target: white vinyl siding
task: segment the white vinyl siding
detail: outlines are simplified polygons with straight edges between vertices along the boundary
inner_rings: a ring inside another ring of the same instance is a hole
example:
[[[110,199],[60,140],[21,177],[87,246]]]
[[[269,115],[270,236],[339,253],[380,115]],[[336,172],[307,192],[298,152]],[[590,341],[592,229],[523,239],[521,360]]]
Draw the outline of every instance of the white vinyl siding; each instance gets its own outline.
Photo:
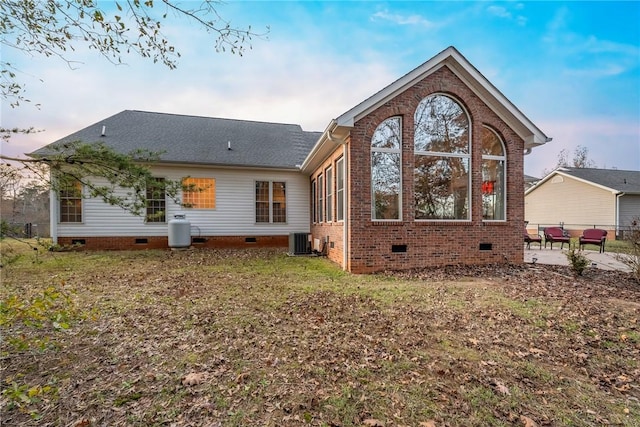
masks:
[[[586,227],[595,225],[615,225],[616,204],[615,195],[610,191],[564,176],[562,180],[551,178],[525,196],[525,220],[533,224],[553,225],[562,223],[582,226]]]
[[[632,220],[640,217],[640,195],[627,195],[620,196],[619,203],[619,225],[623,227],[629,226]]]
[[[309,213],[308,178],[297,172],[262,170],[171,167],[161,166],[153,168],[153,174],[171,180],[181,180],[184,176],[215,178],[216,186],[216,210],[184,209],[167,197],[167,222],[178,212],[186,214],[186,219],[192,223],[192,236],[273,235],[287,235],[292,232],[310,232]],[[97,199],[85,199],[84,204],[84,224],[58,224],[57,237],[122,236],[166,236],[169,231],[166,223],[145,223],[144,216],[136,217],[118,207],[110,206]],[[256,181],[286,182],[287,200],[287,222],[279,224],[255,224],[255,185]],[[127,194],[124,189],[121,194]]]

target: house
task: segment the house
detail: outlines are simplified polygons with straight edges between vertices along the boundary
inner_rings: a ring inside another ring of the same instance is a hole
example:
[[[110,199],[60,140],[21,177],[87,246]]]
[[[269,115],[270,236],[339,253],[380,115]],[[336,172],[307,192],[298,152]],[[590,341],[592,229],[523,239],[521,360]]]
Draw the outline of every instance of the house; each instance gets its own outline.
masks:
[[[534,186],[525,192],[525,219],[529,221],[529,228],[561,225],[573,235],[580,235],[585,228],[600,228],[608,231],[608,238],[620,237],[634,218],[640,217],[640,171],[606,169],[561,167],[551,172]]]
[[[53,143],[58,144],[72,140],[99,141],[126,152],[139,147],[165,152],[152,171],[160,178],[180,179],[187,177],[211,190],[208,201],[199,200],[187,209],[162,198],[150,202],[164,218],[153,222],[124,213],[119,209],[91,199],[74,200],[80,215],[52,209],[53,236],[60,243],[83,243],[88,248],[167,247],[167,221],[178,211],[186,213],[195,246],[286,245],[290,235],[307,237],[312,246],[349,271],[357,273],[467,263],[523,262],[522,228],[524,223],[524,154],[551,140],[454,48],[450,47],[333,120],[322,133],[303,131],[300,126],[130,111],[125,111]],[[45,154],[47,146],[32,154]]]
[[[525,174],[524,177],[525,186],[524,189],[525,191],[533,186],[538,182],[540,181],[540,178],[535,177],[528,175]]]

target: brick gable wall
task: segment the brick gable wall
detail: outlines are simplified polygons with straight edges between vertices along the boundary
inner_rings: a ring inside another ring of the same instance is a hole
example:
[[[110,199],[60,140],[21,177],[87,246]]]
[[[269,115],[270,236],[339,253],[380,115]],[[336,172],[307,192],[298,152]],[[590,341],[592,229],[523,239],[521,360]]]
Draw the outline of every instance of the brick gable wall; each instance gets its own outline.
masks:
[[[513,131],[447,67],[442,67],[355,123],[348,146],[350,170],[348,175],[350,228],[349,270],[355,273],[367,273],[390,269],[402,269],[461,264],[523,263],[522,229],[524,225],[524,198],[523,153],[524,141]],[[472,138],[471,173],[471,221],[414,221],[413,182],[414,161],[413,144],[414,113],[420,101],[434,93],[451,94],[470,114]],[[371,217],[371,139],[377,126],[386,119],[395,116],[402,117],[402,217],[402,221],[372,222]],[[498,223],[483,222],[481,207],[481,137],[483,125],[491,126],[505,142],[507,161],[507,221]],[[396,250],[406,247],[406,252],[392,252],[393,244]]]

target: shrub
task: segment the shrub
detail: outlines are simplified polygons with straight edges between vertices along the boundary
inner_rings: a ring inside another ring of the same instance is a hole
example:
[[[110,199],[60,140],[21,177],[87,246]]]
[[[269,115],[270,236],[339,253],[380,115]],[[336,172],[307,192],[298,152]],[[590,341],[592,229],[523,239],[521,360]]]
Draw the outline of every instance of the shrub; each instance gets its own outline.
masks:
[[[625,241],[629,244],[629,249],[624,253],[616,254],[615,258],[629,267],[634,278],[640,283],[640,217],[635,217],[630,224],[629,230],[625,231],[623,239]]]
[[[577,275],[582,275],[584,271],[588,267],[590,263],[589,259],[574,247],[569,250],[566,254],[571,270]]]

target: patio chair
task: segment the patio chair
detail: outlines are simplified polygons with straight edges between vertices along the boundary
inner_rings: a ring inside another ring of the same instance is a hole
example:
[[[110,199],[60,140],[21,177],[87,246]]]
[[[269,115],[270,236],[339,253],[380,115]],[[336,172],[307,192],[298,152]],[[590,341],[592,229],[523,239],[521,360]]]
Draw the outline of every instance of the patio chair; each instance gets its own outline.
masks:
[[[590,244],[599,246],[599,252],[604,254],[605,250],[605,246],[607,231],[605,230],[593,228],[584,230],[582,234],[579,238],[579,242],[580,250],[583,250],[584,244]]]
[[[542,236],[539,234],[529,234],[525,226],[524,233],[524,241],[527,245],[527,249],[530,249],[530,244],[533,243],[537,243],[541,246],[539,247],[542,248]]]
[[[561,249],[563,249],[564,242],[570,245],[570,236],[566,235],[563,229],[559,227],[548,227],[544,229],[545,243],[545,249],[548,241],[551,245],[551,249],[553,249],[553,242],[561,242]]]

